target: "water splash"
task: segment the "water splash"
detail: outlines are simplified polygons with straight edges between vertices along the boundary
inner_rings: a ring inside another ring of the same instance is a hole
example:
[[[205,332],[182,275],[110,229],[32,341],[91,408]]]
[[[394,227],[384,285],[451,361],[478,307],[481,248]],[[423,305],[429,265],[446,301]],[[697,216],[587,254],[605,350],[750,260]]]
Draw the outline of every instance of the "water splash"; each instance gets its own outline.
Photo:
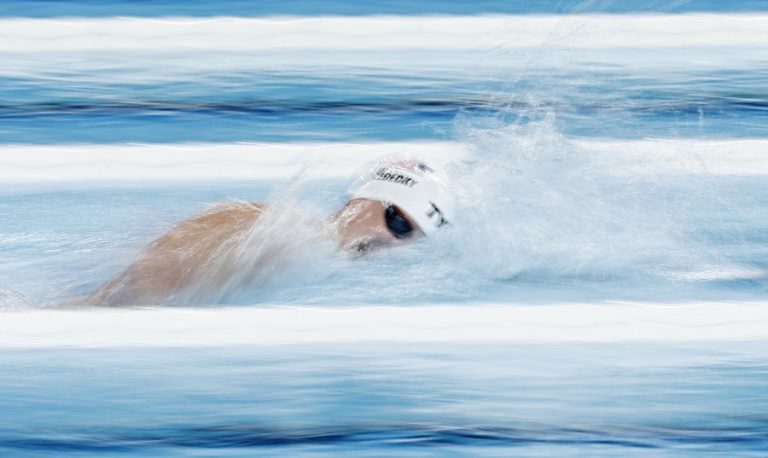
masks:
[[[31,309],[33,305],[25,296],[18,292],[7,288],[0,288],[0,311],[11,311]]]
[[[696,232],[702,226],[696,219],[709,212],[722,215],[732,213],[739,203],[730,202],[735,195],[709,178],[689,175],[650,175],[637,166],[640,160],[625,151],[616,151],[608,158],[588,150],[561,134],[556,114],[550,111],[521,114],[512,124],[498,116],[484,119],[467,116],[457,119],[457,131],[471,152],[467,160],[457,164],[451,170],[463,203],[463,223],[455,227],[455,244],[460,262],[477,275],[488,278],[522,280],[532,276],[562,282],[588,280],[593,281],[642,280],[647,286],[702,270],[742,271],[727,254],[705,243]]]

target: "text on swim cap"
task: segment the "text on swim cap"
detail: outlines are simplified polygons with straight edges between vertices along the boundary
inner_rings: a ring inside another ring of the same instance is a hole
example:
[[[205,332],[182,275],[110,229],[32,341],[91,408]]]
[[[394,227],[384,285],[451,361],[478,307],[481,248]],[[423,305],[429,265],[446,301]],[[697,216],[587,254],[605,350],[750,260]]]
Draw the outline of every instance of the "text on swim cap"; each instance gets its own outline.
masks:
[[[419,182],[413,178],[397,173],[390,172],[385,169],[378,169],[375,174],[375,179],[380,180],[392,182],[398,184],[402,184],[409,187],[412,187]]]

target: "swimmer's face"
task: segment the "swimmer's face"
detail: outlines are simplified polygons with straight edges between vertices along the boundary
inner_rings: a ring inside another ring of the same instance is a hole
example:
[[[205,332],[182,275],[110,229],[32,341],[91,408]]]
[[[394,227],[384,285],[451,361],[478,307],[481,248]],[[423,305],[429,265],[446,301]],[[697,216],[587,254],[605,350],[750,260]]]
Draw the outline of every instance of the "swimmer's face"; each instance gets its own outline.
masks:
[[[379,201],[367,199],[352,199],[333,217],[333,221],[337,228],[340,236],[340,247],[346,251],[356,254],[363,254],[376,249],[410,242],[424,236],[422,232],[406,213],[394,206],[390,206]]]

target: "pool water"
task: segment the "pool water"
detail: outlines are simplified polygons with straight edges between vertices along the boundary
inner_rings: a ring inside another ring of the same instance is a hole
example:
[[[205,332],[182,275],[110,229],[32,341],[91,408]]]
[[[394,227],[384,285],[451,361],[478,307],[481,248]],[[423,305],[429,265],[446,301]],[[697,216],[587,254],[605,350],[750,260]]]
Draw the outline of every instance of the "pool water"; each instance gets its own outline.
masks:
[[[659,456],[764,456],[768,448],[768,318],[768,155],[768,9],[762,1],[726,2],[392,2],[382,5],[337,2],[11,1],[0,4],[0,388],[0,455],[5,456]],[[190,295],[121,310],[70,309],[129,264],[140,248],[182,220],[225,200],[264,202],[290,213],[321,221],[343,205],[355,175],[383,154],[409,152],[443,168],[459,203],[458,218],[449,230],[413,244],[355,259],[337,253],[327,240],[291,224],[268,235],[294,246],[294,257],[265,276],[234,288],[201,288]],[[459,311],[466,324],[444,321]]]

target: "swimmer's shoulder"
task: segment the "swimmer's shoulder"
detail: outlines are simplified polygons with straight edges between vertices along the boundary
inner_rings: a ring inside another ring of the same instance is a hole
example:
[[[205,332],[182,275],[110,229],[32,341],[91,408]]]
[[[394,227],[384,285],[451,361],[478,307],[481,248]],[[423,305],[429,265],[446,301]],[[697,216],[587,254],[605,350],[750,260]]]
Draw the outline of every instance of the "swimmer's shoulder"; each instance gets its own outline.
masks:
[[[191,220],[201,224],[210,225],[248,223],[260,217],[266,209],[265,205],[258,203],[239,201],[229,201],[215,204],[206,211]]]
[[[214,204],[205,214],[216,213],[227,213],[250,214],[261,214],[266,209],[266,205],[260,203],[243,201],[228,201]]]
[[[211,241],[223,240],[249,228],[259,219],[264,211],[265,206],[261,204],[239,201],[216,203],[202,213],[178,223],[165,234],[151,243],[148,247],[149,252],[153,252],[159,249],[168,251],[183,250],[191,244],[207,243]]]

